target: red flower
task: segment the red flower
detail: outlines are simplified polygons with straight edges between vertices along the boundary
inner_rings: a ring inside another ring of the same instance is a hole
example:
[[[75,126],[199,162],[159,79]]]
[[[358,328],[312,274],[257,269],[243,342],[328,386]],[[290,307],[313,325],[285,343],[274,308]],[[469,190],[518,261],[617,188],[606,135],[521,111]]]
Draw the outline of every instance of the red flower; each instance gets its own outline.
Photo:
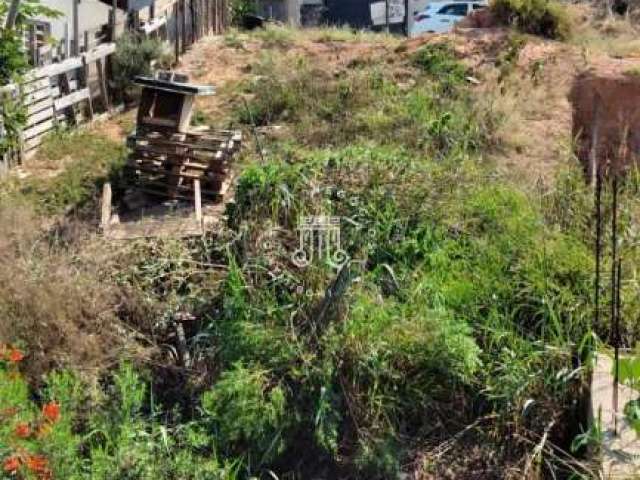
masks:
[[[31,430],[28,424],[26,423],[19,423],[15,428],[14,432],[17,437],[22,438],[28,438],[31,434]]]
[[[43,416],[49,421],[53,423],[59,419],[60,415],[60,407],[57,403],[53,402],[49,402],[43,406],[42,411]]]
[[[21,463],[19,458],[14,456],[10,457],[8,457],[4,460],[3,467],[4,471],[7,472],[12,473],[18,470],[20,466]]]
[[[31,472],[39,474],[46,474],[48,471],[48,460],[43,456],[37,455],[27,457],[26,463],[27,467]]]
[[[23,360],[24,356],[24,354],[19,350],[15,348],[11,349],[8,355],[8,360],[13,363],[17,363]]]

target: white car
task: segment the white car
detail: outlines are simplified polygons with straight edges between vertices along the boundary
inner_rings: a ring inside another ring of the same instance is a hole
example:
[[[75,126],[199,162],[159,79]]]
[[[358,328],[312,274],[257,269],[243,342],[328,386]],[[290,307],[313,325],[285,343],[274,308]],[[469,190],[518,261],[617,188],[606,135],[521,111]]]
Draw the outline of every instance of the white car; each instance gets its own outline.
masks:
[[[426,8],[414,15],[413,24],[411,28],[411,36],[416,36],[425,33],[444,33],[450,31],[457,22],[474,10],[487,7],[488,4],[486,0],[472,1],[457,1],[439,1],[428,4]]]

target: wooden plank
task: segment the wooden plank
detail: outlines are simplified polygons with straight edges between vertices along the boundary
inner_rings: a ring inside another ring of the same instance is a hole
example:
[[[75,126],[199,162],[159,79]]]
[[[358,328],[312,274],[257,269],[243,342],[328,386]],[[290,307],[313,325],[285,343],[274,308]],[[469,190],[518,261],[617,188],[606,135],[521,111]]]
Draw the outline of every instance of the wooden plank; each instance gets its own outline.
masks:
[[[210,173],[205,175],[201,173],[177,172],[168,171],[162,166],[147,166],[144,164],[129,162],[127,167],[129,167],[143,173],[149,174],[153,174],[164,177],[164,176],[174,178],[180,178],[192,180],[199,179],[207,179],[210,181],[218,181],[223,180],[227,175],[223,173]]]
[[[103,231],[107,232],[110,224],[111,216],[112,191],[110,182],[105,182],[103,189],[101,211],[101,224]]]
[[[24,105],[28,106],[34,103],[40,102],[44,99],[52,97],[52,89],[41,89],[25,96],[24,99]]]
[[[116,49],[115,43],[109,43],[100,45],[92,50],[83,54],[84,61],[87,63],[91,63],[104,58],[114,53]]]
[[[179,186],[181,190],[187,189],[187,191],[183,193],[175,193],[170,196],[166,189],[167,185],[156,182],[147,182],[139,187],[138,190],[147,193],[158,196],[167,197],[171,196],[173,198],[187,200],[193,200],[191,187]],[[220,193],[206,190],[201,190],[201,194],[209,198],[219,198],[221,197]]]
[[[75,104],[81,101],[89,99],[90,93],[88,88],[84,88],[84,89],[76,91],[70,94],[65,96],[58,99],[54,102],[54,109],[58,112]]]
[[[158,149],[162,148],[173,149],[164,153],[176,153],[176,147],[187,149],[191,149],[193,151],[207,151],[217,153],[222,147],[222,141],[218,144],[196,144],[183,142],[179,142],[167,140],[153,140],[148,142],[148,146]],[[131,136],[132,141],[146,141],[144,137],[139,137]],[[140,148],[147,147],[147,145],[134,144],[136,148]]]
[[[167,23],[166,17],[159,17],[152,20],[144,24],[141,28],[142,32],[146,35],[149,35],[158,30]]]
[[[29,127],[40,123],[44,121],[52,118],[54,114],[53,108],[50,105],[50,107],[34,114],[29,116],[27,119],[26,126]]]
[[[53,64],[38,68],[29,72],[24,77],[30,79],[35,79],[43,77],[50,77],[62,74],[82,67],[82,57],[72,57],[62,62]]]
[[[179,14],[180,10],[178,0],[174,5],[174,23],[175,29],[174,33],[175,39],[174,45],[175,49],[175,62],[179,64],[181,50],[180,45],[180,27]]]
[[[82,75],[82,83],[88,91],[88,108],[90,121],[93,121],[93,116],[94,112],[93,105],[93,97],[92,99],[89,83],[89,63],[86,56],[83,59],[83,67],[81,75]],[[76,124],[78,123],[76,118]]]
[[[168,166],[181,165],[188,169],[199,170],[205,171],[209,170],[217,172],[227,172],[227,165],[205,164],[189,160],[185,160],[183,157],[179,158],[167,158],[159,159],[151,157],[136,157],[131,160],[145,164],[152,164],[156,166]]]
[[[30,116],[47,109],[51,109],[53,106],[53,100],[50,96],[37,102],[33,103],[27,107],[27,115]]]
[[[196,221],[200,224],[202,224],[203,217],[202,214],[202,205],[201,192],[200,179],[194,179],[194,197],[195,211]]]
[[[49,119],[51,120],[46,121],[27,129],[23,130],[22,135],[23,140],[29,140],[33,138],[51,130],[54,126],[53,119]]]
[[[49,78],[40,78],[42,79],[37,79],[24,84],[22,87],[22,92],[26,95],[42,89],[49,88],[51,87]]]
[[[98,78],[99,86],[105,110],[110,110],[110,102],[106,80],[106,74],[103,61],[100,59],[96,61],[98,74]]]

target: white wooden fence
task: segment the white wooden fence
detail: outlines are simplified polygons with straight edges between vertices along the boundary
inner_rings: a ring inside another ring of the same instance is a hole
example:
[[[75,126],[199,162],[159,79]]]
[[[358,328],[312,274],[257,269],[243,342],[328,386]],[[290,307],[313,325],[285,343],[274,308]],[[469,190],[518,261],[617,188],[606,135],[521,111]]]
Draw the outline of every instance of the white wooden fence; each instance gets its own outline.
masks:
[[[106,79],[106,61],[115,50],[115,43],[107,43],[98,46],[78,56],[31,70],[24,76],[24,80],[20,85],[12,84],[2,87],[0,93],[5,96],[9,95],[20,101],[26,110],[27,120],[21,135],[21,142],[17,151],[6,153],[0,160],[0,173],[7,170],[24,158],[28,158],[42,142],[45,135],[56,127],[75,126],[93,119],[95,101],[100,100],[102,110],[108,111],[111,107]],[[89,76],[93,69],[97,74],[97,83],[94,88]],[[0,126],[0,137],[6,133]]]

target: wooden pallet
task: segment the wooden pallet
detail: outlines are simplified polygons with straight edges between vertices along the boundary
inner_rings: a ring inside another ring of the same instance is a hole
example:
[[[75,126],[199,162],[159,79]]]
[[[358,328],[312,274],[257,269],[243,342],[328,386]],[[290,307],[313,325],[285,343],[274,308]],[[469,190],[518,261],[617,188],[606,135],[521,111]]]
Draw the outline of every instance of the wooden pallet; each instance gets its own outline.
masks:
[[[131,135],[128,139],[128,145],[132,150],[127,164],[129,175],[140,190],[156,196],[177,199],[194,199],[194,181],[199,180],[201,188],[201,194],[204,198],[216,200],[221,196],[220,192],[224,185],[230,169],[230,162],[234,153],[240,148],[241,136],[240,132],[220,130],[216,131],[180,133],[148,131]]]
[[[231,200],[234,194],[232,176],[228,176],[219,192],[219,199],[218,203],[203,204],[198,187],[195,187],[195,194],[191,205],[185,202],[181,203],[177,208],[157,203],[151,199],[150,203],[143,208],[123,214],[112,212],[111,184],[105,184],[103,191],[101,228],[105,237],[110,240],[130,240],[144,238],[185,238],[201,236],[214,231],[223,220],[227,202]]]

